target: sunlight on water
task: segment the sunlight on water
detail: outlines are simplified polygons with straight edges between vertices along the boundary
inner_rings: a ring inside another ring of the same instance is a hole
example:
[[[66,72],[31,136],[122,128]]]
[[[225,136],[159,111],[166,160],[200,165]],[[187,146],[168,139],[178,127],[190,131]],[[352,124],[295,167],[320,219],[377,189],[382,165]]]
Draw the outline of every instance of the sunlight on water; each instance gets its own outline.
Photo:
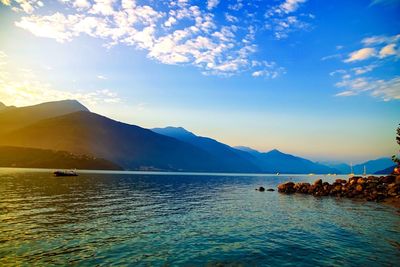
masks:
[[[313,180],[317,177],[301,176],[268,176],[174,175],[103,173],[82,173],[77,177],[55,178],[47,171],[0,169],[0,265],[34,264],[39,265],[57,264],[102,265],[216,265],[220,264],[243,265],[308,265],[365,266],[376,265],[393,266],[400,262],[400,215],[395,208],[381,204],[346,199],[320,198],[304,195],[282,195],[276,192],[260,192],[253,190],[260,186],[276,188],[277,184],[290,178],[294,181]],[[337,177],[327,177],[331,180]]]

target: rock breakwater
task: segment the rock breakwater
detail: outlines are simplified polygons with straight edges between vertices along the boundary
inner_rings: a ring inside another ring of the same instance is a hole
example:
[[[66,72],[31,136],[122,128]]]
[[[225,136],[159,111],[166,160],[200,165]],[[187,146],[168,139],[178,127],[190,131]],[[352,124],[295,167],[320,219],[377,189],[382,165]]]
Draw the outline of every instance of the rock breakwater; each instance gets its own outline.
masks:
[[[338,179],[333,183],[324,182],[320,179],[316,180],[313,184],[302,182],[298,183],[288,182],[278,185],[278,192],[283,193],[290,194],[294,193],[309,194],[316,196],[329,196],[365,199],[369,201],[382,201],[388,198],[393,198],[400,201],[400,175],[379,176],[373,176],[365,177],[355,176],[351,177],[347,180],[343,179]]]

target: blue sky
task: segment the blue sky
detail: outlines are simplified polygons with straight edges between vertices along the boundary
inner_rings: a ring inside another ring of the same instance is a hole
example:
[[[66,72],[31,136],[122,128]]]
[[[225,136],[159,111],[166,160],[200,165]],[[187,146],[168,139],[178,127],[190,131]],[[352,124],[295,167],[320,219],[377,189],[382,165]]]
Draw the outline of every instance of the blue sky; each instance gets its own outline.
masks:
[[[67,98],[76,98],[94,111],[119,120],[145,127],[182,126],[200,135],[209,136],[231,145],[247,145],[263,151],[275,148],[316,160],[338,160],[358,162],[367,159],[390,155],[396,152],[395,129],[400,121],[400,30],[400,0],[351,1],[282,0],[272,1],[216,1],[152,1],[74,0],[46,1],[26,0],[18,1],[0,0],[0,102],[20,106]]]

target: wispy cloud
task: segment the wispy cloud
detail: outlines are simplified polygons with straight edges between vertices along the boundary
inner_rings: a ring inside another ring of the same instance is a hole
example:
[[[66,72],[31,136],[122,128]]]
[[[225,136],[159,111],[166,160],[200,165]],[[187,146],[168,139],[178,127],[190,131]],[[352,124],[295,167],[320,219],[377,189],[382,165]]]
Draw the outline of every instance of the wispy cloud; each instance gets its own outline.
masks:
[[[363,47],[348,54],[346,59],[342,61],[345,63],[352,63],[351,65],[347,64],[341,69],[331,72],[330,76],[336,77],[340,76],[340,80],[334,86],[343,90],[335,95],[338,96],[352,96],[362,94],[369,94],[370,96],[380,98],[386,101],[400,99],[400,77],[396,76],[392,78],[381,79],[373,76],[376,68],[383,68],[400,57],[400,54],[397,48],[400,38],[400,34],[392,36],[388,36],[382,35],[372,36],[362,39],[361,43]],[[356,63],[358,67],[349,67]]]
[[[63,43],[69,42],[82,35],[87,35],[104,40],[105,46],[111,47],[117,44],[131,46],[147,51],[148,58],[167,64],[178,65],[189,65],[197,67],[205,74],[229,76],[244,72],[252,73],[258,71],[264,71],[254,69],[252,64],[254,60],[264,61],[256,58],[257,46],[255,41],[258,27],[254,27],[250,20],[236,26],[237,18],[231,14],[226,15],[226,24],[216,20],[213,11],[218,5],[220,1],[216,0],[208,0],[203,8],[185,0],[157,2],[157,4],[151,1],[138,3],[134,1],[94,0],[60,1],[61,8],[53,7],[53,13],[47,9],[45,14],[36,10],[40,8],[39,1],[26,0],[33,8],[27,12],[21,6],[22,1],[9,3],[12,7],[27,13],[16,22],[16,26],[26,30],[37,36],[54,39],[58,42]],[[304,1],[292,1],[286,0],[277,7],[282,14],[275,23],[274,30],[277,37],[282,38],[295,28],[304,28],[307,26],[295,16],[283,15],[295,12]],[[243,2],[238,0],[230,9],[236,12],[244,7]],[[272,71],[266,68],[265,73]],[[66,6],[69,14],[65,13]]]
[[[253,61],[252,63],[255,68],[259,68],[259,69],[253,72],[252,75],[254,77],[261,77],[273,79],[278,77],[280,75],[285,73],[285,69],[281,67],[277,67],[275,62],[270,62],[262,61],[264,62]]]
[[[304,3],[308,0],[287,0],[284,2],[277,8],[280,12],[289,13],[296,11],[299,8],[300,4]]]
[[[214,8],[219,4],[220,0],[208,0],[207,3],[207,8],[210,10]]]
[[[0,62],[4,63],[0,65],[0,99],[10,105],[22,106],[35,104],[50,101],[66,99],[76,99],[89,106],[93,107],[102,103],[116,103],[121,102],[121,100],[116,93],[106,89],[101,89],[89,92],[85,91],[67,91],[56,89],[49,83],[43,80],[32,70],[18,66],[14,66],[9,63],[7,55],[4,52],[0,51]]]
[[[389,44],[385,46],[379,51],[379,56],[380,58],[384,58],[389,56],[398,55],[398,53],[400,52],[396,51],[396,44]]]
[[[362,48],[362,49],[355,51],[349,54],[348,58],[345,60],[343,61],[346,62],[351,62],[365,60],[370,58],[376,56],[376,50],[373,48]]]
[[[336,96],[341,96],[341,97],[358,95],[364,93],[368,94],[373,97],[381,98],[385,101],[396,100],[400,100],[400,77],[396,77],[391,79],[378,79],[371,77],[364,77],[354,76],[342,70],[340,73],[343,74],[340,81],[335,84],[336,88],[341,88],[344,90],[336,94]],[[353,70],[357,73],[358,70]]]
[[[377,67],[379,66],[376,64],[371,64],[369,65],[368,65],[360,67],[353,68],[352,70],[355,74],[356,75],[361,75],[372,71]]]
[[[379,4],[387,5],[396,4],[400,4],[400,0],[372,0],[370,4],[370,6],[376,5]]]
[[[347,63],[352,62],[361,61],[373,58],[378,58],[382,59],[388,57],[393,56],[396,58],[400,57],[400,52],[397,47],[400,40],[400,34],[391,36],[378,35],[380,36],[373,36],[365,38],[361,41],[362,45],[366,46],[350,53],[344,61]]]
[[[102,75],[97,75],[97,78],[103,80],[107,80],[108,78]]]
[[[290,33],[299,30],[306,30],[310,28],[311,24],[304,19],[310,20],[315,17],[311,14],[306,14],[294,15],[293,13],[297,11],[302,4],[303,4],[308,0],[285,0],[280,4],[271,7],[265,14],[266,20],[265,27],[269,30],[273,32],[276,39],[284,39],[288,37]]]

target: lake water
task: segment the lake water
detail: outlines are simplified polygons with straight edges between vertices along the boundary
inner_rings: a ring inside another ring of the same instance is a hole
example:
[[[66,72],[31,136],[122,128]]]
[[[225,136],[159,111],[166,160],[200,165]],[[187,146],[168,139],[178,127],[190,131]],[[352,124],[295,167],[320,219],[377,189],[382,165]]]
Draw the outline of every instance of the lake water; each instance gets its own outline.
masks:
[[[286,265],[309,266],[399,266],[400,260],[400,214],[395,208],[383,204],[327,197],[319,198],[303,195],[285,195],[274,192],[260,192],[253,190],[260,186],[276,188],[279,183],[291,179],[295,181],[312,181],[321,176],[217,175],[174,174],[162,175],[139,173],[82,173],[77,177],[54,178],[48,170],[0,169],[0,265],[92,265],[167,266],[279,266]],[[328,177],[324,180],[331,180],[339,177]]]

